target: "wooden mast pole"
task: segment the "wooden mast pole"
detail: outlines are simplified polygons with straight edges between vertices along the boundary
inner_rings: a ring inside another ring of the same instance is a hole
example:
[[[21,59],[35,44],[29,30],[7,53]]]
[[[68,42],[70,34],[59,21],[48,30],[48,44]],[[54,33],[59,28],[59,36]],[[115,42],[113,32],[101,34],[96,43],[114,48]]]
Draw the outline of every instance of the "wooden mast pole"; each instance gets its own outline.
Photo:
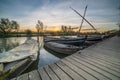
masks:
[[[74,9],[71,7],[70,8],[75,12],[87,22],[93,29],[97,32],[97,31],[93,25],[86,19],[78,12]]]
[[[78,33],[78,36],[81,30],[82,26],[82,25],[84,21],[83,17],[81,23]],[[83,16],[84,18],[87,10],[87,4],[84,11],[84,14]]]

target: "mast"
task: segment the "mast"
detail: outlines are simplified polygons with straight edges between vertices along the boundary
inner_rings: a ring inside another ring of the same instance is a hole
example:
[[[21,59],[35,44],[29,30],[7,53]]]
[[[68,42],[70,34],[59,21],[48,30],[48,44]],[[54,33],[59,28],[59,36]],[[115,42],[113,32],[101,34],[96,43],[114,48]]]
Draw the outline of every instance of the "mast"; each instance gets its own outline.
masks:
[[[78,33],[78,36],[80,31],[81,31],[82,25],[84,21],[83,17],[81,23]],[[84,11],[84,14],[83,16],[84,18],[87,10],[87,4]]]
[[[87,22],[93,29],[97,32],[97,31],[93,25],[86,19],[78,12],[74,9],[71,7],[70,8],[75,12]]]

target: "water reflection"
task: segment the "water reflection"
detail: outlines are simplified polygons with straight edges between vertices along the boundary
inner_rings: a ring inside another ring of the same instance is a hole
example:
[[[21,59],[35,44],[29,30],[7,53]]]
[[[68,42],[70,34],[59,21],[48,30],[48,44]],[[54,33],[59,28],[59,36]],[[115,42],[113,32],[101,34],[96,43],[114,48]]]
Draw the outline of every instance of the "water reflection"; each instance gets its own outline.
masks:
[[[59,60],[59,58],[49,52],[44,49],[43,45],[44,45],[43,41],[43,37],[39,37],[39,41],[41,46],[40,53],[40,55],[39,55],[37,60],[32,63],[35,65],[31,65],[34,67],[29,69],[31,69],[31,70],[35,69],[39,67],[46,66],[44,65],[50,64]],[[12,49],[17,46],[18,46],[23,43],[24,43],[27,38],[28,37],[18,37],[20,38],[16,37],[11,37],[13,38],[0,38],[0,53],[2,53],[4,51],[8,51]],[[31,37],[36,40],[37,40],[37,37]]]
[[[59,58],[54,56],[54,55],[51,54],[43,48],[41,48],[40,53],[39,59],[40,59],[38,66],[39,67],[45,66],[45,65],[53,63],[54,61],[58,61],[59,59]]]
[[[0,38],[0,53],[2,53],[2,52],[10,50],[17,46],[21,44],[25,41],[24,38]]]

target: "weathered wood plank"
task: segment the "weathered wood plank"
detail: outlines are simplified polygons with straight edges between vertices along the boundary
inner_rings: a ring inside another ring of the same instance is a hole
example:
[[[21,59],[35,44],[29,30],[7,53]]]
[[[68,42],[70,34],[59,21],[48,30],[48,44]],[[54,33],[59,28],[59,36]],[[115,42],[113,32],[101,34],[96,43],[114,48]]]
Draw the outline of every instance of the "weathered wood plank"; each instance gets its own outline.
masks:
[[[84,80],[86,79],[81,76],[77,74],[79,73],[77,73],[69,68],[69,67],[64,64],[60,61],[56,63],[61,69],[65,71],[65,73],[66,73],[70,76],[75,80]]]
[[[111,50],[103,49],[95,47],[96,48],[92,48],[89,50],[85,50],[88,52],[86,53],[93,52],[97,54],[103,54],[109,56],[113,58],[115,58],[119,59],[120,55],[119,52],[116,52]]]
[[[119,53],[120,51],[120,47],[119,43],[120,41],[120,37],[113,37],[111,38],[98,43],[91,46],[84,50],[92,49],[97,48],[98,48],[102,47],[103,49],[110,50],[114,51]]]
[[[83,53],[89,54],[87,53],[99,56],[101,58],[107,58],[108,60],[112,60],[111,61],[120,63],[120,59],[107,55],[109,54],[105,54],[101,53],[100,55],[100,52],[93,50],[84,50],[80,52]],[[101,50],[102,50],[102,49],[101,48]],[[102,54],[102,55],[101,56],[101,54]]]
[[[81,60],[85,62],[95,66],[101,69],[106,71],[106,72],[110,73],[115,76],[120,77],[120,73],[110,69],[100,65],[96,63],[89,60],[84,59],[86,58],[79,57],[80,59]],[[73,56],[78,57],[76,55]]]
[[[102,80],[110,80],[111,79],[104,75],[98,72],[95,70],[87,66],[80,63],[68,57],[64,59],[66,60],[66,62],[68,61],[68,62],[70,62],[71,64],[76,65],[78,67],[84,70],[90,74],[96,77],[97,78]],[[85,77],[85,78],[87,78]],[[88,77],[89,78],[89,77]],[[89,79],[88,80],[89,80]]]
[[[50,78],[47,74],[43,68],[39,68],[38,71],[40,75],[42,80],[50,80]]]
[[[98,45],[98,47],[95,47],[95,50],[99,50],[100,52],[105,52],[106,55],[106,53],[109,54],[115,53],[116,54],[120,55],[119,51],[113,50],[111,50],[114,48],[114,46],[112,45],[108,47],[111,47],[112,49],[110,49],[109,48],[104,46],[105,47],[101,46]],[[103,51],[103,50],[104,50],[105,51]],[[110,52],[111,53],[109,53],[109,52]]]
[[[29,80],[41,80],[41,79],[37,70],[36,70],[29,72]]]
[[[117,53],[118,52],[120,52],[120,50],[116,49],[117,48],[119,48],[120,46],[118,47],[117,46],[112,44],[108,46],[107,45],[105,42],[105,41],[98,43],[89,47],[86,49],[84,50],[92,50],[96,48],[96,49],[100,49],[103,50],[101,49],[113,51]],[[111,43],[108,41],[107,43],[109,44]],[[118,43],[117,42],[117,44],[118,44]],[[108,43],[108,42],[109,42],[109,43]]]
[[[101,66],[103,66],[110,69],[120,73],[120,69],[118,68],[114,68],[116,67],[109,65],[105,65],[107,64],[103,63],[92,57],[89,57],[85,55],[80,54],[82,55],[78,54],[74,54],[77,56],[79,56],[87,60],[95,63]]]
[[[116,65],[108,62],[104,60],[99,58],[100,57],[95,57],[98,55],[93,55],[95,56],[88,54],[90,55],[86,54],[82,53],[83,54],[74,54],[77,55],[84,56],[90,59],[92,59],[98,61],[100,63],[111,66],[119,70],[120,69],[119,65]],[[106,59],[107,59],[107,58],[106,57]]]
[[[109,41],[105,43],[105,41],[103,45],[102,43],[100,46],[97,47],[102,47],[106,49],[112,50],[116,52],[120,52],[119,48],[120,50],[120,44],[119,46],[120,38],[118,43],[118,41],[112,42],[111,43],[112,40]]]
[[[97,80],[98,79],[94,76],[90,74],[84,70],[80,68],[79,68],[67,61],[65,60],[67,59],[63,59],[62,62],[68,66],[74,71],[79,74],[83,77],[88,80],[89,79],[93,80]]]
[[[60,80],[58,76],[52,71],[48,65],[44,67],[46,72],[47,72],[51,79],[54,80]]]
[[[120,78],[115,75],[112,74],[107,72],[106,71],[95,66],[89,63],[84,61],[81,59],[79,58],[81,57],[76,57],[70,56],[71,58],[81,63],[82,64],[83,64],[93,69],[106,76],[114,80],[119,80]]]
[[[73,79],[69,76],[63,71],[55,64],[51,64],[53,65],[50,65],[51,69],[58,75],[61,80],[71,80]]]
[[[105,62],[113,64],[117,66],[120,66],[119,63],[120,62],[116,62],[120,60],[116,60],[115,62],[115,58],[111,58],[111,59],[106,56],[107,55],[96,54],[99,52],[95,53],[97,52],[82,52],[82,54],[92,56],[90,57],[95,57],[96,58],[104,61]]]

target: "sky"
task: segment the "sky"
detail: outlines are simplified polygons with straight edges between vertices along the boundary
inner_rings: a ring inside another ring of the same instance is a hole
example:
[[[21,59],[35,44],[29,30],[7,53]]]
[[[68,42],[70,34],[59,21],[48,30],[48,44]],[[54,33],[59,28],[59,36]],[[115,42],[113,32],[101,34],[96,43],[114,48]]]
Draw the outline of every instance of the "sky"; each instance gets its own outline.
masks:
[[[116,24],[119,22],[120,22],[120,10],[118,9],[120,6],[120,0],[0,0],[0,18],[9,18],[10,20],[14,20],[18,22],[20,25],[20,29],[35,29],[35,25],[36,25],[38,20],[42,21],[45,26],[49,26],[46,28],[49,28],[53,30],[57,30],[61,25],[64,25],[76,27],[76,26],[79,27],[81,23],[82,18],[69,8],[70,6],[77,10],[81,15],[83,15],[85,6],[88,5],[85,18],[91,23],[98,29],[103,31],[108,30],[116,29],[118,28]],[[82,29],[91,29],[91,27],[84,21]]]

